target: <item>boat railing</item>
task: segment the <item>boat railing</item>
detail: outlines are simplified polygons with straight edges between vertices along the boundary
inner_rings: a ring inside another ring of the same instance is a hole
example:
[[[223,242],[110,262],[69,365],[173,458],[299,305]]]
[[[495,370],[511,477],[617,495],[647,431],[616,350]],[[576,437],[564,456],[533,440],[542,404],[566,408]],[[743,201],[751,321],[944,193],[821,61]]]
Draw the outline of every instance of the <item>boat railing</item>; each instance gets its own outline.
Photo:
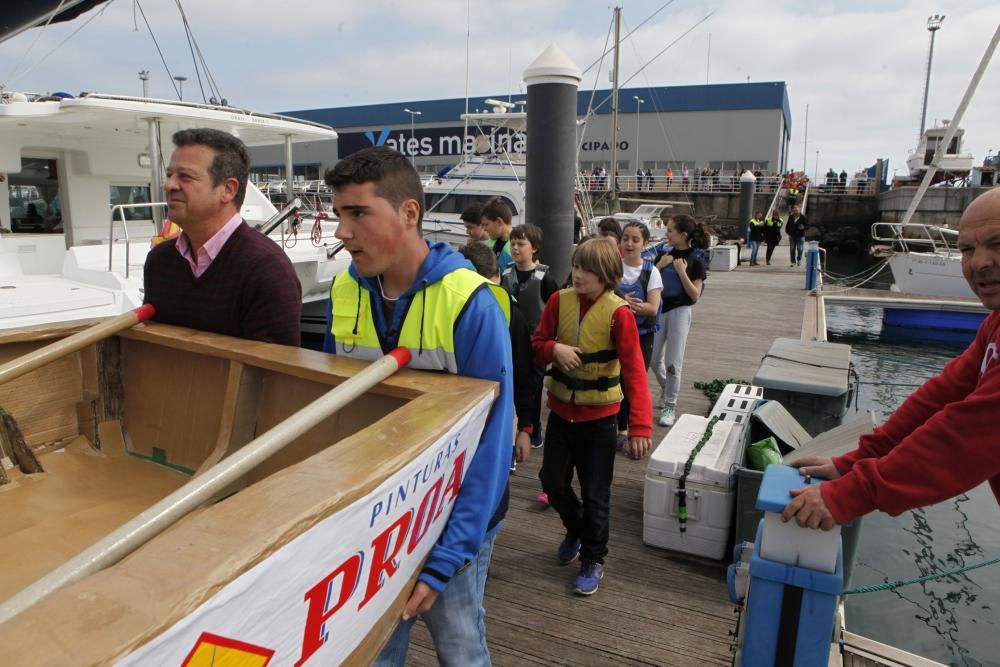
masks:
[[[256,227],[265,237],[270,234],[281,225],[281,238],[283,248],[285,241],[285,228],[282,223],[298,214],[303,205],[302,201],[298,198],[295,198],[279,210],[266,221]]]
[[[113,271],[114,247],[117,240],[114,235],[116,221],[121,223],[125,244],[125,279],[129,278],[130,272],[130,239],[127,219],[125,214],[126,210],[133,211],[141,209],[149,209],[150,219],[132,220],[132,222],[152,223],[154,236],[157,231],[155,223],[152,219],[152,209],[159,207],[167,208],[167,203],[163,202],[144,203],[118,204],[113,206],[109,230],[108,244],[109,248],[109,256],[108,271]]]
[[[916,251],[923,252],[931,251],[936,253],[953,254],[958,251],[958,231],[945,227],[915,223],[875,222],[872,227],[871,237],[873,242],[892,244],[904,252]]]

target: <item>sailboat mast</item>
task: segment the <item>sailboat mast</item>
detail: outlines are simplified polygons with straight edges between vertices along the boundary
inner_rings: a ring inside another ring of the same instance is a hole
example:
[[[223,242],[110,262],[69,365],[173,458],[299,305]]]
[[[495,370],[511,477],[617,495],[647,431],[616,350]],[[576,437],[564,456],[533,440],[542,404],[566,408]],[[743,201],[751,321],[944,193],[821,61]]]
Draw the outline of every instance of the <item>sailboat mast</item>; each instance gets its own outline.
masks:
[[[612,103],[612,126],[611,167],[610,171],[611,201],[615,201],[618,181],[618,160],[617,155],[618,151],[619,80],[620,52],[620,29],[621,7],[614,7],[614,53]]]

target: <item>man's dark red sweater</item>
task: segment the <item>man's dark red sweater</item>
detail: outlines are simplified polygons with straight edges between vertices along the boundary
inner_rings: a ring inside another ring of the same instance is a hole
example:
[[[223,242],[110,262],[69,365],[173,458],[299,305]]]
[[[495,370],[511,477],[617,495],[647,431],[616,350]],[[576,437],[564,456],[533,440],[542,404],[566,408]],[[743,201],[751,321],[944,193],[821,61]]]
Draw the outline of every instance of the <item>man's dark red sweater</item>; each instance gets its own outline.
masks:
[[[233,233],[205,272],[198,279],[193,275],[189,262],[176,250],[176,239],[155,246],[147,256],[144,271],[145,302],[150,303],[157,309],[154,321],[249,339],[295,346],[300,345],[301,287],[291,262],[281,248],[270,239],[243,223]]]
[[[842,477],[820,485],[824,501],[838,523],[843,523],[876,509],[894,516],[906,510],[937,503],[969,490],[988,480],[996,497],[1000,503],[1000,443],[996,420],[1000,412],[1000,312],[993,312],[982,324],[974,341],[964,353],[949,363],[940,374],[925,383],[900,406],[882,427],[860,439],[858,450],[832,460]]]

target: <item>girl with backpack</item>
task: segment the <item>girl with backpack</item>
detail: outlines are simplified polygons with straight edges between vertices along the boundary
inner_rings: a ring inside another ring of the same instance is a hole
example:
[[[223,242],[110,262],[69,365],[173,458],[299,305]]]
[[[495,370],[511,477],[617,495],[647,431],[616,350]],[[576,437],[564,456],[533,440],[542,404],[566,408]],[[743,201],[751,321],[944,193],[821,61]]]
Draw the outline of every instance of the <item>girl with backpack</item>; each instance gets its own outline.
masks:
[[[693,306],[700,297],[703,284],[707,276],[706,264],[702,250],[708,248],[708,235],[703,225],[687,214],[672,217],[667,226],[667,241],[670,245],[670,251],[658,256],[654,265],[660,270],[663,287],[661,293],[661,312],[652,352],[652,369],[661,389],[661,410],[658,421],[661,426],[672,426],[675,420],[676,405],[680,387],[682,365],[686,341],[691,325]]]
[[[623,278],[616,292],[625,299],[635,318],[639,334],[640,348],[645,368],[648,369],[651,361],[654,337],[660,306],[660,295],[662,287],[662,279],[659,272],[650,260],[643,258],[642,253],[649,240],[649,232],[646,225],[638,221],[633,221],[626,224],[622,232],[620,244],[623,266]],[[626,392],[618,416],[618,433],[616,447],[620,450],[624,448],[628,438],[629,397]]]

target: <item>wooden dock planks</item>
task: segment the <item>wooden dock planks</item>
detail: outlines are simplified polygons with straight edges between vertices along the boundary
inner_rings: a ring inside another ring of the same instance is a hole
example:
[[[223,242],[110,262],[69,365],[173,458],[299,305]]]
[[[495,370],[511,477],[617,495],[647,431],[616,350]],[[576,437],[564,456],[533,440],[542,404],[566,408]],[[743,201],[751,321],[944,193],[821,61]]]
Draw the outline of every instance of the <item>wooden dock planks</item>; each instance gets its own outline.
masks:
[[[646,461],[633,461],[623,454],[616,456],[606,577],[597,593],[588,599],[577,596],[569,590],[577,565],[560,566],[554,555],[562,535],[562,526],[554,510],[541,510],[535,496],[541,491],[537,476],[544,449],[540,449],[512,475],[510,510],[496,544],[486,592],[487,631],[493,663],[499,667],[529,665],[670,665],[685,666],[728,665],[732,661],[730,632],[736,629],[735,607],[728,601],[724,563],[648,547],[642,543],[642,499]],[[800,337],[805,294],[804,270],[787,267],[787,255],[778,258],[774,265],[712,273],[695,311],[683,368],[678,413],[707,414],[710,406],[702,391],[694,389],[693,382],[732,377],[751,379],[775,337]],[[426,628],[420,623],[415,627],[407,664],[418,666],[438,664]],[[650,372],[650,393],[656,406],[659,389]],[[654,447],[669,429],[654,426]]]

